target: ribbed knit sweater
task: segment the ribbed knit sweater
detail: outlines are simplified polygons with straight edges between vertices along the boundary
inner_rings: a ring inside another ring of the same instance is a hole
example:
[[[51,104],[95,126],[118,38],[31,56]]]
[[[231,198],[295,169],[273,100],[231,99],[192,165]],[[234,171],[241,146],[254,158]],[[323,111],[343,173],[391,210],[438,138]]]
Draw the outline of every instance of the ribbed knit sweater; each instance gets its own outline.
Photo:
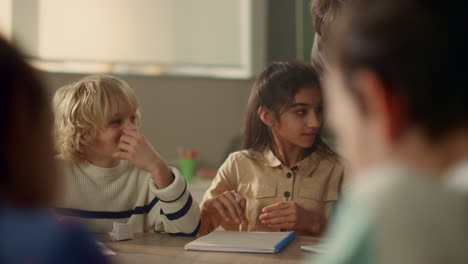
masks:
[[[176,168],[170,168],[176,179],[164,189],[158,189],[154,184],[153,176],[149,172],[139,169],[126,161],[122,161],[114,168],[103,168],[95,166],[86,161],[79,164],[72,164],[63,162],[64,192],[56,210],[59,214],[79,219],[95,232],[111,232],[113,227],[113,222],[132,223],[134,232],[146,232],[151,231],[185,235],[195,235],[198,231],[200,224],[200,217],[199,206],[192,198],[187,188],[187,184]]]

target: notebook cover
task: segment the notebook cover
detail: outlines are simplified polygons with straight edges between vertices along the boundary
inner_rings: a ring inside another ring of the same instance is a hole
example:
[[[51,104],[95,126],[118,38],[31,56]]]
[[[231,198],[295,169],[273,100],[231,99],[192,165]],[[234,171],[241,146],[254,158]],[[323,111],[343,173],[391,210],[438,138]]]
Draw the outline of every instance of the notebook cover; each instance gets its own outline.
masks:
[[[244,232],[222,231],[216,231],[214,232],[199,238],[185,245],[185,250],[211,251],[234,252],[265,253],[276,253],[280,251],[295,238],[295,232]],[[281,234],[285,237],[280,238]]]
[[[292,232],[289,234],[278,243],[275,247],[275,251],[276,253],[279,252],[294,239],[296,234],[295,232]]]

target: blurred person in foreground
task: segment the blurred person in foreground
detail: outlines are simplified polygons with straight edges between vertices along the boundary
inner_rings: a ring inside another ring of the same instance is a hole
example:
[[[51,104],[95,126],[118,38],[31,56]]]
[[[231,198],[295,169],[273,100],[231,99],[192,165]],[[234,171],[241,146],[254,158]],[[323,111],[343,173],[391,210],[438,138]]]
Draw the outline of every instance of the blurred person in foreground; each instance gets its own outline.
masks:
[[[51,130],[52,121],[49,106],[45,98],[46,94],[34,71],[25,61],[18,51],[9,45],[4,39],[0,37],[0,116],[3,129],[1,130],[0,173],[0,232],[2,236],[0,240],[0,264],[19,263],[52,264],[57,263],[107,263],[90,234],[79,225],[73,222],[59,221],[49,212],[56,195],[59,177],[57,167],[54,158]]]
[[[468,20],[461,2],[450,2],[410,0],[359,0],[348,4],[341,14],[327,43],[328,72],[326,79],[325,100],[330,107],[328,111],[329,124],[337,136],[338,143],[352,166],[353,174],[337,212],[336,218],[326,235],[324,242],[328,248],[328,254],[319,255],[315,263],[468,263],[468,200],[466,194],[455,191],[446,184],[451,178],[468,179],[468,90],[465,79],[468,55],[466,37]]]

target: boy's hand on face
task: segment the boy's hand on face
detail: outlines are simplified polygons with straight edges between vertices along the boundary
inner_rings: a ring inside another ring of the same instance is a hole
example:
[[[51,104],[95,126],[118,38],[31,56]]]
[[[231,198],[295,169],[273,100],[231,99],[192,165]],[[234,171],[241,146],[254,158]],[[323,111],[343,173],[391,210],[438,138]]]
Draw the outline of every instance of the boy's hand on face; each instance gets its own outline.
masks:
[[[124,129],[118,144],[118,151],[112,155],[114,158],[122,160],[127,160],[137,167],[149,172],[154,176],[155,185],[159,188],[164,188],[173,183],[174,177],[167,164],[158,152],[154,148],[144,135],[135,130],[128,129]]]
[[[274,229],[280,229],[296,231],[300,231],[314,235],[319,235],[323,232],[324,226],[324,221],[323,217],[313,212],[307,211],[294,201],[289,201],[287,202],[282,202],[267,206],[262,209],[262,213],[259,217],[259,220],[267,227]]]

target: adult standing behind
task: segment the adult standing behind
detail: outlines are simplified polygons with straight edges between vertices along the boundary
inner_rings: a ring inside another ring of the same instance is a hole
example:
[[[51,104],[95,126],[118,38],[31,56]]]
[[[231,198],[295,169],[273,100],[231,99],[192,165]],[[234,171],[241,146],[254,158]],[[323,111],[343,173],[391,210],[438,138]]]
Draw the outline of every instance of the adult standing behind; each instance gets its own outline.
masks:
[[[317,70],[321,76],[327,70],[328,66],[328,61],[325,53],[326,43],[328,38],[329,33],[333,27],[333,25],[340,13],[346,0],[310,0],[310,13],[312,17],[315,31],[314,40],[312,49],[311,54],[311,62]]]
[[[99,251],[92,237],[81,226],[71,222],[60,222],[56,220],[49,210],[57,192],[58,172],[53,153],[51,134],[51,118],[49,106],[45,98],[45,93],[33,69],[26,63],[21,55],[2,38],[0,37],[0,109],[0,119],[3,126],[0,137],[2,147],[0,153],[0,223],[0,263],[36,263],[40,264],[69,263],[108,263]]]

